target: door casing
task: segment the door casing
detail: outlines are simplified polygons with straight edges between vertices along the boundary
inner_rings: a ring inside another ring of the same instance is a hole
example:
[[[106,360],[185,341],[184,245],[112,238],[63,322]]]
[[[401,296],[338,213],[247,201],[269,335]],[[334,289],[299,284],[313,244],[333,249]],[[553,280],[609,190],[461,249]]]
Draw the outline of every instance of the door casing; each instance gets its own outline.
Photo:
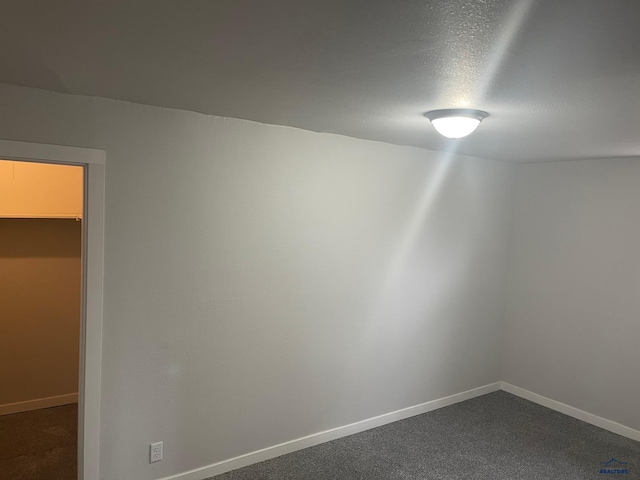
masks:
[[[100,411],[101,389],[102,331],[104,266],[104,216],[106,151],[96,149],[0,140],[0,159],[80,166],[84,167],[84,193],[82,255],[82,295],[80,340],[78,414],[78,480],[98,480],[100,469]]]

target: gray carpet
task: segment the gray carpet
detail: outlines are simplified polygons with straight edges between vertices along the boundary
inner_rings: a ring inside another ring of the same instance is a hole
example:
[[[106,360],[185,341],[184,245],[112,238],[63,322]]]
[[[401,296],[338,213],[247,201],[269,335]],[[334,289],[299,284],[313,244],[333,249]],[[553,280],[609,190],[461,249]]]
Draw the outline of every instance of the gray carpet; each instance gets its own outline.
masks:
[[[78,415],[77,404],[62,406],[9,415],[0,416],[0,480],[75,480],[77,476],[77,425]]]
[[[636,442],[500,391],[428,413],[303,450],[217,476],[214,480],[389,480],[393,479],[412,480],[424,479],[443,480],[578,480],[610,478],[640,479],[640,442]],[[611,464],[608,468],[627,469],[629,474],[600,474],[603,464],[613,458],[626,464]]]

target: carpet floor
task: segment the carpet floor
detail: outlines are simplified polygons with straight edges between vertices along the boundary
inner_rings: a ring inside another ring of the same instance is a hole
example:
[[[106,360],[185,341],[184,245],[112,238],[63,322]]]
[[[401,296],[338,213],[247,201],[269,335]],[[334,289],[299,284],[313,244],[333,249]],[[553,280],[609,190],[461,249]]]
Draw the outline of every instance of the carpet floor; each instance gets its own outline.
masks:
[[[500,391],[427,413],[286,455],[217,476],[215,480],[423,480],[581,480],[611,478],[640,479],[640,443],[612,433],[504,392]],[[601,469],[629,470],[629,474],[600,474]],[[612,459],[625,463],[604,464]]]
[[[75,480],[77,476],[77,427],[78,415],[77,404],[62,406],[9,415],[0,416],[0,480]]]

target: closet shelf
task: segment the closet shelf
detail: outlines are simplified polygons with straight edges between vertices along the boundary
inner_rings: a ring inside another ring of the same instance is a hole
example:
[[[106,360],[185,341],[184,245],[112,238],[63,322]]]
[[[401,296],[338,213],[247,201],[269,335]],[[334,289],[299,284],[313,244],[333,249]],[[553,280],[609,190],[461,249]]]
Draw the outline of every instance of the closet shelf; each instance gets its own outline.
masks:
[[[82,215],[64,214],[0,214],[0,218],[15,219],[74,219],[78,221],[82,220]]]

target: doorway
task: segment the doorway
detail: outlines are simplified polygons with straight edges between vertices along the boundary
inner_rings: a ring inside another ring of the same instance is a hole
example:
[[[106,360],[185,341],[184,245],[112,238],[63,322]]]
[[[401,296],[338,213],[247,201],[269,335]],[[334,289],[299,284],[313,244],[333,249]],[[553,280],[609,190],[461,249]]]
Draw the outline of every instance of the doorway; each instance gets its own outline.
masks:
[[[83,167],[77,166],[0,160],[0,386],[0,479],[27,480],[65,480],[77,477],[77,450],[79,355],[81,314],[82,264]]]
[[[80,169],[84,197],[81,203],[82,220],[77,223],[75,214],[68,215],[68,219],[47,219],[36,227],[33,222],[25,227],[25,218],[17,230],[41,229],[53,229],[60,238],[81,238],[74,247],[81,252],[79,275],[81,288],[79,307],[79,330],[76,338],[77,396],[77,410],[66,413],[77,426],[77,479],[82,480],[99,479],[100,396],[102,344],[102,313],[103,271],[105,152],[101,150],[0,140],[0,158],[16,162],[22,168],[27,168],[35,163],[66,165]],[[72,393],[45,398],[44,404],[57,401],[70,404]],[[62,220],[67,223],[53,223]],[[34,476],[33,478],[52,478]],[[52,426],[51,430],[55,432],[56,428]]]

